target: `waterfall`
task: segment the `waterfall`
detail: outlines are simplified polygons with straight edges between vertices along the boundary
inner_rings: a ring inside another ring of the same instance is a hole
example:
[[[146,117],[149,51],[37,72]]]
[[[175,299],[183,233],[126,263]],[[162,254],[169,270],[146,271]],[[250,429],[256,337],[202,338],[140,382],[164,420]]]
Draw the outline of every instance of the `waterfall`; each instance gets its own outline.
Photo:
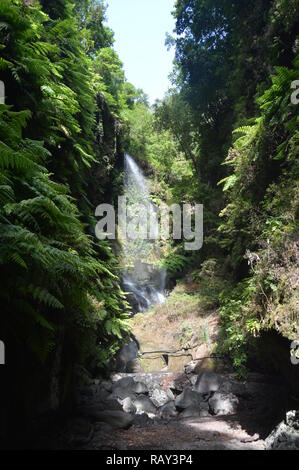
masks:
[[[157,267],[160,257],[160,250],[158,236],[159,231],[158,224],[157,209],[152,203],[150,199],[150,192],[147,181],[138,165],[129,155],[125,155],[124,195],[126,199],[126,204],[127,218],[129,221],[129,226],[140,234],[138,238],[130,236],[124,237],[120,234],[120,239],[122,246],[123,286],[124,290],[129,293],[128,298],[132,306],[134,312],[145,312],[154,304],[165,302],[165,293],[164,295],[166,276],[166,271]],[[142,219],[144,223],[137,222],[136,217],[138,211],[136,209],[137,205],[140,207],[139,214],[142,214]]]

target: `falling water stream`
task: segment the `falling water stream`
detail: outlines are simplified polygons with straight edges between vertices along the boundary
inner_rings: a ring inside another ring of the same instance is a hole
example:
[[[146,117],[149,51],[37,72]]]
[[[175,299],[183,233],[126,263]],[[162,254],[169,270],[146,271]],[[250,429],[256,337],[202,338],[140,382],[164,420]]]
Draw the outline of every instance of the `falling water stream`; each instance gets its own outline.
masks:
[[[158,228],[157,209],[151,202],[148,184],[140,168],[137,164],[129,155],[125,155],[125,160],[124,195],[126,199],[128,217],[135,229],[137,221],[133,219],[136,214],[136,205],[140,206],[144,224],[138,224],[139,232],[143,235],[135,239],[129,236],[122,239],[123,277],[123,286],[125,291],[129,293],[128,298],[132,306],[134,313],[141,312],[146,312],[154,304],[164,303],[165,299],[165,287],[166,271],[157,267],[160,257],[159,241],[157,236]],[[151,236],[148,237],[149,231]]]

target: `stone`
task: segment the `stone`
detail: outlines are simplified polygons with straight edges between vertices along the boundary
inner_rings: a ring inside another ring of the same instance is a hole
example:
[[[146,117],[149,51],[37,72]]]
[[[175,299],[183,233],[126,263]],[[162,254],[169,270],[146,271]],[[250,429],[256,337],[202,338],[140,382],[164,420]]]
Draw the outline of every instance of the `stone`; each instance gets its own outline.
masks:
[[[209,406],[209,402],[204,400],[201,400],[200,403],[200,409],[209,412],[210,407]]]
[[[175,403],[174,401],[170,401],[158,409],[160,418],[165,419],[169,419],[177,416],[178,414],[177,410],[176,409]]]
[[[184,370],[186,374],[190,374],[194,373],[195,369],[196,369],[197,363],[196,361],[193,361],[189,362],[190,363],[184,365]]]
[[[209,417],[210,415],[209,411],[204,409],[201,409],[200,412],[200,417]]]
[[[191,375],[193,376],[189,377],[190,382],[193,388],[194,388],[195,385],[198,379],[198,376],[196,375]]]
[[[299,411],[291,410],[286,415],[285,420],[280,423],[272,432],[265,441],[265,448],[268,450],[299,450]]]
[[[170,400],[173,401],[175,400],[175,396],[171,389],[167,389],[166,392],[167,395]]]
[[[100,388],[110,393],[111,391],[112,393],[112,382],[108,380],[103,380],[105,381],[100,382]]]
[[[127,397],[121,402],[123,409],[124,412],[129,413],[135,413],[136,411],[136,406],[135,406],[133,401],[131,397]]]
[[[190,381],[187,375],[183,373],[179,373],[181,374],[176,374],[176,377],[167,384],[167,388],[175,392],[180,392],[184,391],[185,388],[190,386]]]
[[[174,396],[170,390],[168,395],[167,391],[165,391],[160,389],[154,389],[150,394],[150,398],[154,404],[155,406],[160,407],[162,406],[171,400],[170,395]]]
[[[144,427],[152,422],[152,419],[145,413],[137,415],[134,416],[134,420],[133,422],[134,426],[140,427]]]
[[[243,397],[247,396],[247,389],[246,384],[232,379],[225,379],[222,383],[219,389],[219,392],[226,393],[231,393],[238,396]]]
[[[123,400],[132,394],[132,392],[130,388],[124,388],[120,387],[114,389],[110,398],[113,398],[119,400]]]
[[[207,394],[218,391],[221,385],[223,378],[214,372],[206,370],[199,375],[195,384],[193,388],[197,392],[203,394]]]
[[[110,395],[107,400],[106,399],[103,403],[103,410],[109,409],[114,410],[122,410],[122,407],[121,400],[117,399],[114,398],[113,395]]]
[[[105,401],[110,397],[110,393],[104,389],[99,389],[94,395],[94,400],[97,401]]]
[[[216,415],[229,415],[234,414],[237,410],[239,403],[239,401],[237,397],[231,393],[227,394],[216,392],[213,397],[209,399],[209,409],[211,414]]]
[[[133,394],[147,394],[148,392],[148,388],[146,384],[141,382],[137,382],[131,377],[124,377],[118,381],[113,384],[112,388],[112,392],[113,396],[122,399],[124,399],[129,396]]]
[[[117,353],[115,358],[116,364],[116,370],[120,372],[129,372],[130,366],[131,363],[138,357],[138,353],[139,347],[138,343],[133,337],[132,340],[121,348],[121,350]]]
[[[132,387],[135,383],[133,377],[129,376],[128,377],[124,377],[113,383],[112,390],[113,392],[115,389],[122,388],[127,388]]]
[[[137,394],[146,394],[148,393],[148,389],[147,385],[141,382],[135,382],[135,383],[132,388],[132,391]]]
[[[136,408],[136,414],[140,414],[145,413],[149,415],[149,416],[156,415],[157,413],[157,409],[156,407],[149,398],[150,397],[140,395],[135,399],[133,403]]]
[[[176,398],[175,403],[176,408],[181,409],[185,409],[193,406],[194,407],[199,407],[200,405],[201,398],[197,392],[191,390],[191,388],[187,388]]]
[[[179,418],[181,419],[188,418],[199,418],[200,416],[200,410],[198,407],[194,407],[192,406],[185,409],[179,414]]]

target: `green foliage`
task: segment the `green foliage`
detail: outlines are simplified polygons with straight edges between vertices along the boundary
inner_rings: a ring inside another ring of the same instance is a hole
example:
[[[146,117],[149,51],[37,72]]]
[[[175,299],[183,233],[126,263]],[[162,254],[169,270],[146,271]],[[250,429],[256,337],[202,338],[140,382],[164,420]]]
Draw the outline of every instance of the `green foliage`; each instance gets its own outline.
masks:
[[[290,99],[292,81],[299,75],[297,65],[292,69],[278,68],[272,79],[272,85],[259,100],[261,115],[255,125],[237,131],[246,134],[236,141],[226,161],[233,169],[233,174],[226,182],[226,190],[228,194],[228,204],[222,213],[224,221],[220,228],[223,238],[223,243],[231,249],[232,265],[237,271],[245,257],[250,268],[250,278],[246,281],[241,282],[233,292],[229,292],[222,300],[221,316],[223,322],[224,348],[232,352],[237,366],[246,361],[246,346],[250,339],[266,329],[275,329],[284,336],[292,340],[298,337],[299,326],[298,307],[298,287],[295,280],[297,268],[298,250],[298,209],[299,205],[298,192],[298,118],[296,110]],[[234,182],[227,186],[228,181]]]
[[[40,362],[50,364],[58,350],[61,332],[65,332],[65,348],[72,352],[71,362],[87,362],[96,369],[106,364],[128,333],[128,306],[120,287],[117,261],[107,242],[97,242],[91,237],[95,224],[93,213],[108,187],[107,176],[115,165],[116,125],[112,111],[118,113],[127,105],[126,92],[131,100],[133,90],[126,84],[119,60],[112,48],[113,36],[110,30],[103,25],[105,9],[101,1],[73,2],[69,0],[30,2],[3,0],[0,4],[0,44],[1,76],[6,88],[6,105],[0,105],[0,267],[2,282],[0,293],[2,312],[0,323],[2,339],[16,345],[16,352],[31,351],[34,355],[28,365]],[[110,141],[104,136],[99,146],[97,130],[100,126],[111,133]],[[103,147],[112,148],[107,159]],[[118,85],[124,90],[119,97]],[[92,184],[98,187],[97,191],[92,192]]]
[[[162,264],[175,279],[194,269],[193,279],[199,286],[195,301],[196,309],[221,309],[221,351],[230,353],[237,369],[243,373],[251,341],[265,329],[275,329],[287,338],[298,338],[298,110],[290,101],[292,81],[298,78],[296,27],[298,12],[296,0],[249,0],[237,2],[226,0],[177,0],[175,8],[176,38],[168,40],[177,46],[172,90],[151,109],[144,93],[126,81],[122,64],[113,47],[113,32],[104,25],[106,8],[101,0],[0,0],[0,73],[6,87],[6,105],[0,105],[0,268],[2,282],[0,297],[3,314],[0,321],[2,339],[32,352],[31,364],[52,364],[62,336],[64,352],[72,356],[69,362],[88,362],[95,370],[107,363],[128,333],[128,306],[120,288],[118,260],[108,243],[94,241],[94,206],[113,200],[118,195],[122,177],[121,169],[122,147],[142,163],[150,177],[153,202],[204,204],[205,248],[199,253],[185,253],[182,244],[177,241],[163,243],[161,248],[164,258]],[[182,294],[177,311],[183,308],[185,298]],[[182,325],[183,334],[189,336],[188,328]]]
[[[161,261],[161,266],[162,268],[166,268],[168,273],[171,275],[176,275],[181,272],[185,271],[187,267],[189,261],[187,257],[183,255],[176,252],[171,252],[171,253]]]
[[[21,138],[22,128],[25,124],[20,114],[10,111],[6,105],[0,105],[0,141],[5,150],[1,155],[2,198],[0,211],[1,239],[0,261],[3,277],[1,296],[4,312],[1,322],[4,330],[7,319],[14,326],[15,334],[37,353],[40,360],[44,361],[53,344],[55,330],[61,322],[72,323],[72,311],[76,307],[76,315],[80,315],[88,321],[91,307],[88,297],[90,294],[104,303],[106,311],[105,325],[109,321],[114,325],[112,329],[103,328],[107,339],[111,335],[120,340],[122,331],[126,330],[123,320],[120,299],[124,299],[117,284],[117,277],[109,270],[114,269],[111,260],[99,262],[94,257],[92,242],[84,233],[77,209],[64,186],[53,182],[43,164],[48,154],[42,143]],[[110,287],[115,293],[106,292]],[[29,118],[28,112],[23,116]]]
[[[204,311],[215,309],[219,306],[219,298],[221,293],[224,289],[228,287],[230,281],[224,280],[224,275],[223,270],[221,267],[221,260],[210,258],[202,262],[201,269],[193,271],[192,276],[193,280],[198,284],[199,297],[200,301],[200,308]]]
[[[288,338],[298,337],[298,287],[294,286],[298,241],[298,120],[296,107],[291,102],[291,83],[298,78],[297,41],[298,10],[293,0],[252,0],[242,2],[177,0],[175,10],[176,38],[169,38],[169,43],[176,45],[176,58],[173,82],[176,87],[156,108],[156,119],[160,128],[171,133],[188,161],[192,161],[192,175],[187,182],[183,178],[184,193],[178,191],[179,187],[171,188],[172,194],[184,195],[181,200],[205,203],[204,247],[197,259],[198,268],[194,273],[194,278],[201,286],[201,297],[206,308],[221,306],[223,352],[231,353],[236,367],[243,371],[251,339],[264,329],[273,328]],[[194,259],[191,266],[197,266]]]

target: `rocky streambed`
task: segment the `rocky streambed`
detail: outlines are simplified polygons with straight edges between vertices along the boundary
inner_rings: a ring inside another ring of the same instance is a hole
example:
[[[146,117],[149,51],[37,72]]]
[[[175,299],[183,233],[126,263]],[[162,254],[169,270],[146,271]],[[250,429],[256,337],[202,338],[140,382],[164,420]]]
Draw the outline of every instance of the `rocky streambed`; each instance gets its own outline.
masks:
[[[285,418],[285,412],[289,406],[284,388],[273,378],[258,374],[249,374],[246,381],[239,381],[234,374],[221,375],[207,369],[197,374],[195,364],[189,363],[182,373],[159,372],[155,373],[115,374],[108,380],[92,379],[79,387],[76,410],[59,429],[53,446],[62,448],[112,450],[199,450],[210,449],[261,450],[273,448],[286,448],[299,449],[299,413],[291,410]]]

